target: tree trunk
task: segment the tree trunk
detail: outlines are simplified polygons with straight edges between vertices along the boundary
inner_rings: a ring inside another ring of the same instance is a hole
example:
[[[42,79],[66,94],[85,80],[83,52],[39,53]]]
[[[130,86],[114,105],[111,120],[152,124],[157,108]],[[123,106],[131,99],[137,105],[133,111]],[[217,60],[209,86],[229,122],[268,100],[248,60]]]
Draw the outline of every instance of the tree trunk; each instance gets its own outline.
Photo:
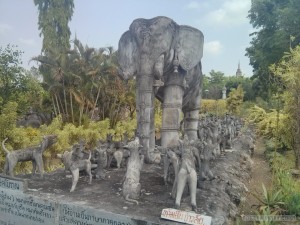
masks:
[[[58,101],[61,108],[61,112],[63,117],[63,121],[65,118],[64,119],[65,116],[64,108],[60,97],[61,96],[58,96]]]
[[[68,112],[67,101],[65,87],[63,87],[64,102],[65,108],[66,117],[68,122],[69,122],[69,116]]]
[[[58,115],[56,108],[55,103],[53,96],[51,96],[52,104],[54,109],[55,117],[59,116]]]
[[[57,106],[59,116],[60,114],[61,116],[60,108],[57,96],[58,95],[54,94]]]
[[[100,93],[100,84],[99,86],[96,98],[94,103],[94,107],[92,111],[91,120],[93,118],[95,109],[96,108]]]
[[[81,126],[82,118],[84,109],[84,105],[80,105],[80,109],[79,122],[79,126]]]
[[[73,104],[72,95],[70,92],[70,102],[71,112],[72,122],[74,125],[74,115]]]

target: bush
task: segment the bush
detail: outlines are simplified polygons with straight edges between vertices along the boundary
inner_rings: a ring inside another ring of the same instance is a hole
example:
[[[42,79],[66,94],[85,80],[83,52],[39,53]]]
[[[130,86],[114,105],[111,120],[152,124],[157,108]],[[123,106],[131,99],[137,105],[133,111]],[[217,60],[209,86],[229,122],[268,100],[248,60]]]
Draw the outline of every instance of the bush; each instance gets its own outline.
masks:
[[[200,113],[202,114],[211,113],[220,116],[225,115],[226,111],[227,113],[226,104],[226,100],[221,99],[219,100],[203,99],[201,100]]]
[[[281,154],[273,150],[271,146],[276,146],[270,141],[268,141],[267,146],[268,146],[267,151],[267,157],[269,160],[273,173],[273,186],[275,190],[281,190],[282,200],[284,203],[284,207],[286,214],[293,215],[300,215],[300,181],[293,178],[290,171],[293,167],[294,155],[292,151],[284,152],[284,154]]]

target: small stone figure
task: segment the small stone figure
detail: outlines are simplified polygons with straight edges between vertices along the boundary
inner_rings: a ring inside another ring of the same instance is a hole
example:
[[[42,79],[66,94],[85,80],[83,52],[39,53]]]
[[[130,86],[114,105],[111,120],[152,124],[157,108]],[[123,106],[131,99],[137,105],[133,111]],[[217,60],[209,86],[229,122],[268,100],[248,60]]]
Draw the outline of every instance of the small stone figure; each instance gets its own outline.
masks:
[[[175,204],[176,208],[179,208],[183,191],[185,187],[186,183],[188,183],[190,192],[192,209],[193,211],[197,212],[196,196],[197,186],[197,175],[196,170],[195,159],[193,151],[191,147],[187,136],[185,134],[184,140],[182,156],[181,163],[178,175],[177,182],[177,188],[176,199]]]
[[[144,160],[144,156],[139,154],[139,148],[141,147],[140,142],[138,137],[136,137],[134,141],[129,142],[128,145],[124,146],[124,148],[128,148],[130,151],[130,156],[127,164],[127,168],[124,181],[123,184],[123,197],[124,197],[126,201],[138,203],[137,199],[139,198],[141,189],[140,178],[140,172],[143,166]]]
[[[75,190],[79,177],[79,171],[83,171],[83,170],[88,174],[89,178],[88,184],[91,184],[92,180],[91,167],[91,152],[89,152],[89,158],[87,159],[82,158],[83,156],[83,152],[82,154],[78,154],[81,149],[80,145],[77,144],[73,146],[72,151],[69,152],[67,151],[62,154],[57,154],[58,158],[60,158],[65,166],[65,170],[69,170],[71,172],[72,176],[72,186],[70,190],[71,193]]]
[[[96,149],[94,150],[93,163],[95,163],[97,164],[96,175],[96,179],[105,179],[105,173],[104,168],[108,167],[107,166],[108,161],[107,152],[108,144],[106,143],[102,143],[100,140],[97,144]]]

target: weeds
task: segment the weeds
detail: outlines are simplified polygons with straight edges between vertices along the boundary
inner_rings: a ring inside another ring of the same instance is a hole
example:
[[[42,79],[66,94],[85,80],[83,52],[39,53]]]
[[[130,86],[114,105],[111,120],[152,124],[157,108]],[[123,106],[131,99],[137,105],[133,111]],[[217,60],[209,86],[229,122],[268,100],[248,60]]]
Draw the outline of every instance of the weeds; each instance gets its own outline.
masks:
[[[271,213],[280,214],[284,212],[285,210],[285,204],[283,196],[282,191],[281,189],[277,190],[272,189],[268,191],[263,183],[262,186],[263,191],[262,196],[258,193],[250,193],[261,203],[257,206],[258,210],[258,213],[270,212]]]

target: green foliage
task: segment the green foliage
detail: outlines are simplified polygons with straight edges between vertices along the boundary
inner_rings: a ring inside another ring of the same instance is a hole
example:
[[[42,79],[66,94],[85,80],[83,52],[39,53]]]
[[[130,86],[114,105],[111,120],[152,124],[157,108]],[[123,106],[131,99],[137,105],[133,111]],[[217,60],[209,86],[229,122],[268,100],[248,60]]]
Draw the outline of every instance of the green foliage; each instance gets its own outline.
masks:
[[[200,112],[201,114],[212,113],[216,115],[222,116],[220,115],[225,115],[226,111],[226,101],[221,99],[219,100],[214,100],[204,99],[202,100],[201,101]]]
[[[281,97],[284,104],[283,112],[285,113],[287,118],[285,121],[285,125],[287,129],[289,138],[285,140],[289,143],[286,144],[291,148],[292,148],[296,156],[295,163],[296,168],[300,169],[300,142],[299,138],[300,120],[300,46],[298,46],[293,49],[290,49],[290,53],[286,53],[282,60],[277,65],[273,65],[269,68],[274,74],[275,77],[279,79],[278,87],[281,89],[282,93],[279,97]]]
[[[253,89],[253,81],[249,78],[240,76],[238,77],[234,76],[230,76],[225,78],[225,85],[228,91],[232,90],[233,89],[237,89],[239,85],[241,85],[244,91],[244,101],[251,101],[255,100],[255,92]]]
[[[288,115],[281,113],[276,110],[271,110],[268,112],[262,108],[256,105],[249,109],[248,119],[249,122],[255,124],[259,135],[271,140],[273,144],[275,142],[276,149],[285,148],[291,149],[291,131],[289,127],[290,120]]]
[[[65,50],[69,49],[70,45],[69,41],[71,33],[68,24],[71,20],[73,14],[74,6],[74,0],[34,0],[34,4],[38,7],[39,14],[38,23],[40,32],[41,31],[40,35],[43,36],[43,42],[42,51],[47,54],[49,49],[54,49],[56,50],[61,49]]]
[[[202,89],[204,93],[201,95],[205,98],[214,99],[220,99],[222,95],[222,89],[225,83],[224,80],[224,73],[217,71],[212,70],[209,72],[209,76],[205,76],[204,74],[203,83],[203,87]]]
[[[7,137],[7,136],[12,135],[12,131],[15,126],[15,122],[17,117],[17,103],[13,102],[9,102],[4,105],[0,115],[0,137],[2,140]]]
[[[229,96],[226,100],[227,108],[230,113],[237,114],[239,113],[239,108],[242,104],[243,103],[244,93],[243,89],[241,85],[240,85],[236,88],[238,89],[232,89],[230,93],[229,92]]]
[[[9,138],[6,143],[7,148],[11,150],[14,149],[19,149],[39,144],[43,135],[54,134],[58,136],[58,142],[43,153],[46,170],[54,169],[58,167],[56,153],[62,153],[71,149],[72,145],[79,142],[82,138],[84,140],[88,149],[93,150],[99,140],[105,141],[108,134],[112,134],[115,141],[123,139],[125,132],[130,139],[134,136],[134,132],[136,128],[136,120],[128,118],[118,122],[115,129],[110,129],[110,121],[108,118],[104,120],[95,122],[96,121],[88,121],[85,125],[77,126],[71,123],[63,123],[62,119],[60,116],[53,119],[52,123],[49,125],[42,125],[39,129],[33,128],[15,128],[17,103],[10,103],[5,106],[1,115],[0,116],[0,132],[1,142],[5,137]],[[21,163],[16,168],[16,172],[31,172],[31,163]],[[4,152],[0,151],[0,168],[3,168],[4,158]]]
[[[0,49],[0,111],[4,105],[10,101],[18,102],[18,113],[26,112],[29,106],[35,107],[37,109],[39,108],[45,93],[39,82],[20,66],[21,62],[20,57],[21,59],[22,52],[15,50],[14,46],[7,45],[4,50],[1,46]]]
[[[250,63],[253,67],[255,76],[258,79],[255,86],[260,95],[265,98],[269,96],[269,91],[273,89],[273,82],[272,80],[273,76],[268,69],[271,64],[279,62],[284,53],[290,49],[288,48],[298,45],[300,42],[300,28],[298,25],[300,21],[298,16],[300,12],[300,2],[297,0],[253,0],[251,6],[248,17],[251,23],[256,30],[256,31],[251,34],[252,37],[251,46],[245,50],[250,59]]]
[[[296,215],[299,216],[300,214],[300,192],[296,193],[291,194],[293,195],[288,196],[287,207],[288,212],[292,215]]]
[[[270,217],[278,215],[278,213],[277,211],[273,211],[269,208],[271,207],[266,207],[264,208],[260,211],[256,211],[256,215],[262,219],[257,223],[258,222],[254,222],[254,225],[273,225],[278,224],[278,222],[271,219],[273,218]]]
[[[293,162],[295,156],[289,151],[282,154],[272,151],[267,152],[267,156],[270,162],[273,173],[273,185],[274,189],[279,190],[280,188],[282,195],[284,203],[285,201],[285,206],[284,208],[289,215],[300,215],[300,181],[292,177],[290,171],[293,167]]]
[[[282,191],[280,188],[279,190],[273,189],[267,190],[263,183],[262,185],[262,188],[263,192],[261,197],[259,193],[251,193],[260,203],[260,205],[258,207],[258,212],[263,213],[267,211],[271,213],[275,213],[276,214],[281,213],[284,211],[284,207],[285,203],[283,198]]]
[[[62,115],[64,122],[71,122],[77,125],[83,125],[89,121],[92,117],[102,120],[106,118],[110,118],[110,125],[113,129],[118,122],[125,118],[123,116],[129,114],[132,118],[132,115],[135,110],[135,81],[129,81],[126,85],[117,75],[117,66],[116,53],[112,47],[96,49],[85,46],[77,39],[74,39],[74,49],[67,51],[54,51],[49,55],[35,57],[32,59],[40,62],[44,70],[44,80],[51,96],[52,106],[56,115]]]

